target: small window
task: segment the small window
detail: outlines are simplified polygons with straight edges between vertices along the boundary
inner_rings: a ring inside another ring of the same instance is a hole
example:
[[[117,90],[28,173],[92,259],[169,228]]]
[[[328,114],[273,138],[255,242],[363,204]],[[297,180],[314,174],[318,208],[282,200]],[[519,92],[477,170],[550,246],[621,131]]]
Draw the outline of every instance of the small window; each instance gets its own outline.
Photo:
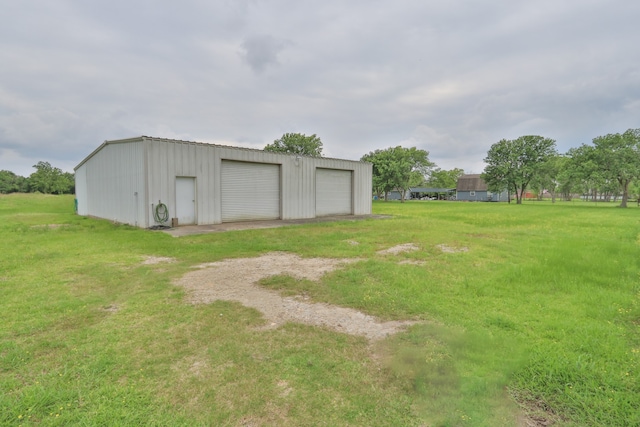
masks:
[[[470,191],[470,196],[475,196],[475,191]]]

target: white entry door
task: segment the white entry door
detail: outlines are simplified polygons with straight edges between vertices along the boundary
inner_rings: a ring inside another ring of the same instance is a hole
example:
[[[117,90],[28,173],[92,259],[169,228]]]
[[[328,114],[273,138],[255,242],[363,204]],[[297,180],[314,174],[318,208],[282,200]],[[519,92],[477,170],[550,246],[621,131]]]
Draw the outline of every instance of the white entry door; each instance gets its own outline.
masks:
[[[176,215],[179,225],[187,225],[196,223],[196,214],[195,177],[176,177]]]

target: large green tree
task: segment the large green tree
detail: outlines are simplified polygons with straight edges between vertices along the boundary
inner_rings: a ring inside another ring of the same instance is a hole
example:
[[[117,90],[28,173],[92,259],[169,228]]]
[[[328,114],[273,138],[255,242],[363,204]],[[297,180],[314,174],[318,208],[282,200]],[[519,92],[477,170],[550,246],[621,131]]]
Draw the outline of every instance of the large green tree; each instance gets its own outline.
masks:
[[[629,187],[629,195],[631,200],[635,199],[637,203],[637,206],[640,206],[640,180],[635,180]]]
[[[0,173],[0,193],[6,194],[10,193],[21,192],[28,192],[28,182],[26,178],[18,175],[10,171],[6,170],[2,170]]]
[[[384,195],[385,200],[387,200],[388,193],[394,189],[395,185],[395,174],[393,173],[391,165],[393,161],[390,149],[384,150],[376,150],[363,156],[360,160],[372,163],[372,188],[375,195],[380,196]]]
[[[556,154],[556,147],[555,140],[535,135],[526,135],[513,140],[504,139],[491,146],[484,161],[487,165],[482,176],[491,191],[500,191],[507,190],[516,194],[517,203],[521,205],[523,196],[527,187],[538,171],[540,165]]]
[[[551,195],[552,203],[555,203],[557,194],[560,189],[560,173],[567,159],[560,155],[553,155],[537,166],[535,174],[529,185],[530,189],[536,192],[539,200],[541,200],[544,195],[545,189]]]
[[[556,188],[557,194],[561,196],[563,200],[570,201],[578,188],[580,181],[575,171],[573,160],[569,153],[556,157],[556,165],[558,168],[556,178],[557,186]]]
[[[429,151],[417,149],[416,147],[406,148],[400,146],[396,146],[381,150],[379,149],[362,156],[361,160],[369,162],[373,164],[373,189],[376,194],[385,194],[385,200],[388,200],[388,193],[393,190],[398,190],[401,194],[401,201],[404,202],[406,191],[411,186],[423,182],[430,169],[435,165],[428,159]]]
[[[75,174],[67,172],[63,172],[63,173],[58,180],[56,187],[54,192],[58,194],[71,194],[75,193]]]
[[[595,161],[599,166],[603,174],[605,179],[614,180],[619,184],[622,195],[620,207],[627,207],[627,203],[629,195],[629,186],[633,180],[640,179],[640,129],[630,129],[623,133],[609,134],[604,136],[600,136],[593,139]]]
[[[37,170],[28,177],[29,191],[34,192],[40,192],[46,194],[59,194],[72,193],[74,190],[74,176],[70,173],[64,173],[58,168],[53,166],[47,162],[41,161],[32,167]]]
[[[602,179],[599,167],[596,161],[595,150],[593,146],[584,144],[580,146],[572,148],[567,152],[568,161],[565,165],[564,172],[571,182],[571,191],[575,191],[587,196],[591,194],[594,200],[597,200],[597,195],[602,184]]]
[[[630,187],[634,181],[640,180],[640,129],[630,129],[623,133],[609,134],[594,138],[592,145],[583,144],[578,147],[570,149],[567,155],[571,159],[567,166],[569,171],[574,177],[581,192],[589,196],[595,201],[603,199],[607,200],[622,195],[620,207],[626,207],[630,194]]]
[[[428,186],[436,188],[456,188],[458,179],[465,173],[463,169],[457,168],[450,170],[444,170],[439,168],[435,168],[435,169],[431,171],[427,184]]]
[[[314,134],[309,136],[298,133],[285,133],[282,137],[276,140],[271,144],[266,145],[264,149],[266,151],[281,153],[286,153],[303,155],[317,157],[321,157],[323,144],[322,144],[321,139]]]

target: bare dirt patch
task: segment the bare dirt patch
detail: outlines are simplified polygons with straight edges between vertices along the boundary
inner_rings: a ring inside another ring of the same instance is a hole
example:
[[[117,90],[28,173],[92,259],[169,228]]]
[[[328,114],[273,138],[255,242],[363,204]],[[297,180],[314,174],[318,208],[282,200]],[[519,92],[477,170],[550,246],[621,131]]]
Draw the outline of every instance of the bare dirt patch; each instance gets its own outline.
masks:
[[[397,245],[387,249],[376,252],[381,255],[391,254],[396,255],[401,253],[414,251],[419,250],[418,246],[412,243],[407,243],[403,244]]]
[[[402,260],[404,261],[401,261],[397,264],[406,265],[417,265],[419,266],[426,265],[426,261],[422,260]]]
[[[121,308],[117,305],[113,304],[105,306],[104,307],[103,305],[102,310],[109,313],[115,313],[119,311],[120,309]]]
[[[142,262],[143,265],[154,265],[164,263],[171,263],[175,262],[175,259],[170,257],[145,256]]]
[[[295,278],[317,281],[325,274],[357,259],[302,258],[294,254],[276,252],[253,258],[231,259],[201,265],[198,269],[183,276],[175,283],[187,289],[189,303],[204,304],[219,300],[237,301],[246,306],[254,308],[263,313],[268,323],[267,327],[274,328],[291,321],[328,328],[339,332],[366,337],[371,340],[377,340],[398,332],[416,322],[406,321],[396,321],[382,322],[374,317],[352,309],[328,304],[308,302],[304,297],[283,297],[277,292],[266,289],[257,284],[261,279],[276,275],[289,275]]]
[[[34,225],[30,227],[33,229],[55,229],[63,227],[67,227],[67,224],[40,224],[38,225]]]
[[[439,244],[441,245],[436,245],[436,247],[445,253],[456,253],[467,252],[470,250],[466,247],[453,247],[443,244]]]
[[[547,427],[555,425],[564,421],[563,416],[555,411],[545,400],[534,398],[527,393],[514,390],[509,390],[510,397],[519,405],[521,411],[517,425],[519,427]]]

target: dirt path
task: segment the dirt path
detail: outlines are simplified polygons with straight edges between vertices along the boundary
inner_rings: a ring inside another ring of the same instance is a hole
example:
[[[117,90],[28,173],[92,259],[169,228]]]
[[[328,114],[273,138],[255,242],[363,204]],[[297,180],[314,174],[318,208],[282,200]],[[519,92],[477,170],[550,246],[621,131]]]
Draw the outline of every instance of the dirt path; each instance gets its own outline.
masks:
[[[258,285],[259,280],[270,276],[286,274],[293,277],[317,281],[325,274],[356,260],[342,260],[319,258],[302,258],[294,254],[277,252],[268,254],[255,258],[231,259],[202,265],[196,270],[187,274],[177,281],[178,285],[182,286],[187,290],[188,300],[192,303],[209,303],[216,300],[237,301],[248,307],[254,308],[263,313],[268,322],[268,327],[276,327],[290,321],[330,328],[339,332],[366,337],[371,340],[378,340],[402,330],[415,322],[405,321],[397,321],[381,322],[376,318],[353,309],[320,303],[307,302],[304,297],[283,297],[277,292],[266,289]]]
[[[293,277],[317,281],[325,274],[357,260],[347,259],[302,258],[294,254],[275,252],[255,258],[231,259],[201,265],[178,280],[176,284],[184,287],[187,292],[187,301],[196,304],[204,304],[219,300],[237,301],[246,306],[261,311],[267,320],[267,328],[275,328],[287,322],[296,322],[328,328],[340,332],[365,337],[373,342],[403,330],[408,326],[417,323],[412,321],[399,321],[381,322],[374,317],[352,309],[326,304],[309,302],[303,297],[283,297],[277,292],[263,288],[257,283],[262,279],[270,276],[286,274]],[[525,413],[530,411],[523,410],[517,421],[518,427],[531,427],[544,426],[554,424],[543,417],[533,418]],[[394,255],[404,252],[418,250],[419,246],[412,244],[403,244],[379,251],[378,255]],[[152,264],[174,261],[172,259],[159,257],[148,257],[143,263]],[[439,244],[439,249],[447,253],[469,251],[465,248],[455,248]]]

